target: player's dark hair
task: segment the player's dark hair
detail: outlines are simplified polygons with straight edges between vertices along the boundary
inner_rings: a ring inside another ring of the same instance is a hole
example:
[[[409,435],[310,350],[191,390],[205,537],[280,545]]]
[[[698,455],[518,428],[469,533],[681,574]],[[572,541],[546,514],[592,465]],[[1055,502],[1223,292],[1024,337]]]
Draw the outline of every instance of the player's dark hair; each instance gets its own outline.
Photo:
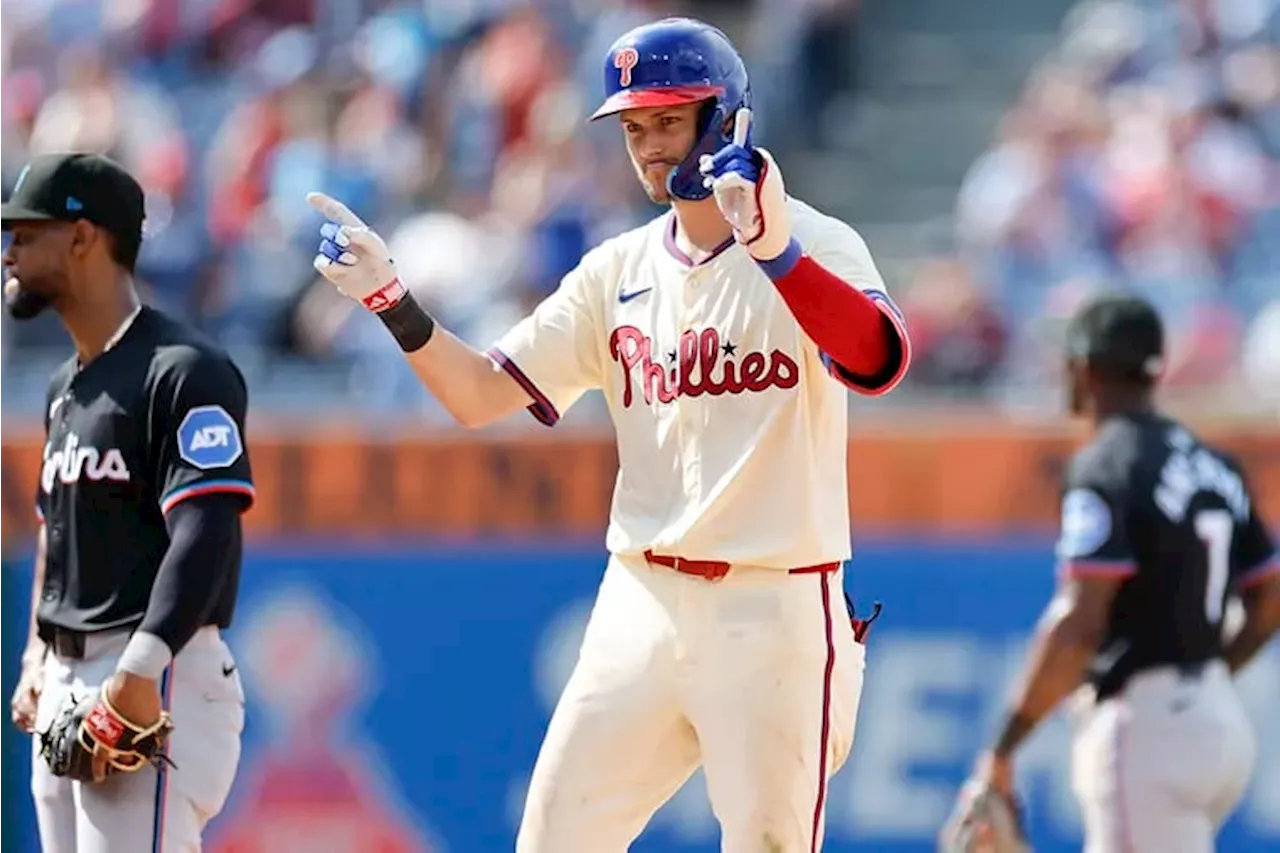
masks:
[[[1154,386],[1163,371],[1164,339],[1163,325],[1154,308],[1143,299],[1125,295],[1105,295],[1090,302],[1073,317],[1067,332],[1068,355],[1084,360],[1097,376],[1112,383],[1147,388]]]
[[[140,238],[124,237],[113,234],[107,234],[109,255],[114,263],[132,275],[134,273],[141,244]]]

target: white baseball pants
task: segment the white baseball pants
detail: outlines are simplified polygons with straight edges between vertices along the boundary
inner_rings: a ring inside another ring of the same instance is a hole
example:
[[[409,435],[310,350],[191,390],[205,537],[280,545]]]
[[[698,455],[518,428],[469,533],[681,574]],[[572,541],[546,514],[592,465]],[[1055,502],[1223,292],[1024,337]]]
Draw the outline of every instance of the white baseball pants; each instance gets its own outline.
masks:
[[[206,627],[178,654],[162,679],[162,698],[175,723],[167,750],[176,767],[160,771],[150,767],[131,773],[114,773],[99,784],[80,783],[53,776],[39,752],[39,736],[33,737],[32,791],[43,853],[197,853],[201,848],[201,830],[220,811],[229,793],[239,761],[244,714],[244,693],[231,653],[216,627]],[[50,654],[45,665],[45,680],[38,707],[36,731],[46,729],[67,691],[83,695],[96,688],[112,673],[129,637],[126,631],[88,637],[84,659],[69,660]]]
[[[712,807],[722,830],[722,849],[730,853],[815,853],[821,848],[828,778],[843,765],[851,749],[864,671],[865,649],[855,639],[842,591],[842,571],[806,574],[736,567],[725,578],[713,582],[650,564],[642,558],[614,556],[606,568],[576,666],[551,719],[533,774],[517,842],[517,853],[623,853],[652,817],[700,765],[704,769]]]
[[[1197,676],[1182,675],[1169,666],[1136,674],[1121,692],[1083,711],[1074,740],[1072,762],[1073,786],[1083,814],[1086,838],[1085,853],[1214,853],[1217,830],[1238,805],[1246,789],[1256,757],[1255,736],[1225,664],[1214,661]]]

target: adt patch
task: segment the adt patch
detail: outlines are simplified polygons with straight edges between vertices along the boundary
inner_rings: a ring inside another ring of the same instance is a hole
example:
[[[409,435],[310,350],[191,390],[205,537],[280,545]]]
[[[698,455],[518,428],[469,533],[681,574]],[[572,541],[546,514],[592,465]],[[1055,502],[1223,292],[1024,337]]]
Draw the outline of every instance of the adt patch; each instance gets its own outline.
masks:
[[[1056,549],[1058,558],[1067,559],[1090,556],[1106,543],[1111,534],[1113,516],[1105,500],[1092,489],[1071,489],[1064,497],[1062,505],[1061,534]]]
[[[192,408],[185,416],[177,431],[180,457],[194,467],[204,470],[229,466],[239,459],[243,452],[243,446],[239,430],[234,420],[220,405],[206,405]]]

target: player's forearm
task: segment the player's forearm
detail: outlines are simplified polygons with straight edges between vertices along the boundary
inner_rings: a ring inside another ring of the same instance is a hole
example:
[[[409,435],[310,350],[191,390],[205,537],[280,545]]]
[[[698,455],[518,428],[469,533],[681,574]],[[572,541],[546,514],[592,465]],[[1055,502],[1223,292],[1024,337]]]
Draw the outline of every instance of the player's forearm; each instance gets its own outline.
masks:
[[[1230,670],[1234,674],[1245,668],[1256,655],[1274,636],[1276,632],[1275,626],[1267,627],[1250,623],[1247,619],[1240,632],[1233,638],[1224,651],[1224,657]]]
[[[897,330],[873,299],[801,252],[799,245],[796,241],[781,258],[761,264],[801,327],[820,348],[845,369],[860,376],[875,376],[887,370],[897,336]]]
[[[1059,614],[1051,605],[1034,637],[1026,671],[1017,688],[1010,712],[1003,724],[993,747],[995,754],[1003,756],[1011,755],[1036,726],[1082,683],[1099,640],[1094,630],[1078,624],[1069,614]]]
[[[147,678],[158,678],[170,661],[208,621],[241,554],[240,499],[237,495],[215,493],[192,498],[173,507],[165,517],[171,542],[161,562],[143,620],[122,655],[117,668]]]
[[[395,338],[418,377],[460,425],[470,428],[482,427],[520,410],[532,402],[527,393],[486,355],[476,350],[450,333],[436,322],[397,279],[364,301]],[[374,308],[385,303],[388,307]]]
[[[1243,598],[1244,612],[1243,624],[1238,632],[1228,643],[1224,651],[1224,657],[1231,672],[1235,673],[1244,668],[1256,655],[1280,630],[1280,576],[1267,582],[1267,589],[1249,589]]]
[[[437,327],[430,341],[423,347],[405,355],[417,376],[459,424],[469,428],[480,428],[528,407],[532,400],[510,375],[485,354],[476,350],[444,329]]]
[[[28,637],[23,656],[23,661],[35,661],[43,658],[46,650],[45,642],[39,637],[38,628],[37,612],[43,589],[46,567],[47,549],[46,527],[41,523],[37,535],[34,562]]]

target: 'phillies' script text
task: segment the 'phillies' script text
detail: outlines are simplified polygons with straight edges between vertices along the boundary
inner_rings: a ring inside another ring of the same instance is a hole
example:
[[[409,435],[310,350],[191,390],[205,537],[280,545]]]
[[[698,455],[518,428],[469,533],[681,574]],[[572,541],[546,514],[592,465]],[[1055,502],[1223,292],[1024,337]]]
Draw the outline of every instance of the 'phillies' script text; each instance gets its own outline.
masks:
[[[772,387],[788,389],[798,384],[799,372],[797,364],[788,354],[776,349],[767,355],[758,351],[750,351],[735,359],[735,346],[730,342],[722,342],[717,329],[687,330],[682,333],[676,350],[667,354],[668,368],[653,359],[653,339],[634,326],[622,326],[612,331],[609,342],[610,354],[623,368],[623,407],[631,407],[634,387],[633,370],[638,367],[645,403],[670,403],[679,396],[696,397],[702,395],[740,394],[744,392],[760,392]]]

